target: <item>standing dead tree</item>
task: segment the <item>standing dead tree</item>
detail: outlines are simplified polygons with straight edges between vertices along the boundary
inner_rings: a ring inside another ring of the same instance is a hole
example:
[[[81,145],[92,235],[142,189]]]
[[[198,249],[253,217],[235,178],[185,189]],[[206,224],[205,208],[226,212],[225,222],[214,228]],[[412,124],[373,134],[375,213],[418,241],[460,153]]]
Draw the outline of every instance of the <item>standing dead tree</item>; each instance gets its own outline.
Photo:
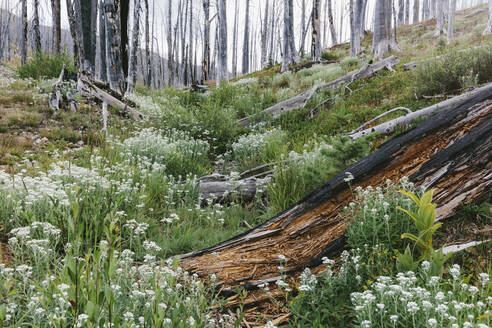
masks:
[[[219,86],[221,81],[228,81],[227,48],[227,29],[226,6],[226,0],[218,0],[218,37],[218,54],[217,75],[216,82]]]
[[[384,57],[389,51],[391,49],[399,50],[399,49],[396,43],[391,37],[391,22],[392,12],[391,0],[376,0],[374,12],[374,24],[373,47],[375,58],[380,59]]]
[[[52,19],[53,31],[53,51],[55,54],[59,54],[61,50],[61,0],[51,0]]]
[[[140,24],[140,20],[141,0],[134,0],[134,15],[133,20],[132,41],[132,45],[130,49],[131,53],[130,57],[127,88],[127,93],[132,93],[136,82],[137,72],[137,59],[139,47]]]
[[[320,29],[320,0],[313,0],[313,4],[312,17],[311,21],[312,23],[312,33],[311,52],[311,56],[314,61],[320,60],[321,56],[321,43],[320,36],[321,38]]]
[[[249,71],[250,67],[249,59],[250,53],[250,49],[249,45],[250,41],[250,35],[249,16],[250,0],[245,0],[246,11],[245,12],[245,18],[244,31],[243,44],[242,53],[243,51],[242,62],[242,73],[246,75]]]
[[[483,33],[485,35],[491,34],[492,32],[492,0],[489,0],[488,3],[488,21],[485,29]]]
[[[22,34],[21,43],[21,65],[25,65],[27,57],[28,37],[28,30],[27,9],[27,0],[21,0],[21,8],[22,6],[21,13]]]

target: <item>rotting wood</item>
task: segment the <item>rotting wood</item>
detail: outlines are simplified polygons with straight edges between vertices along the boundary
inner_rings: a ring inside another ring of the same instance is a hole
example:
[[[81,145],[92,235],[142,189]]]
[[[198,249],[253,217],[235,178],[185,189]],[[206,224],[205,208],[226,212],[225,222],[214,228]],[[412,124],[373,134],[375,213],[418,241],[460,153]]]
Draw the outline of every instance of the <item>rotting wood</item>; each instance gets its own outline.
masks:
[[[440,112],[445,111],[457,105],[467,106],[471,106],[492,96],[492,82],[479,88],[455,97],[443,101],[434,105],[422,109],[383,123],[374,127],[368,128],[364,130],[348,134],[350,138],[355,139],[366,136],[373,133],[378,133],[386,135],[393,133],[397,127],[408,126],[413,120],[417,119],[430,117],[430,116]]]
[[[268,296],[254,284],[278,276],[278,254],[288,257],[284,273],[294,279],[307,267],[318,268],[323,256],[336,257],[343,248],[343,237],[345,225],[338,213],[351,201],[352,195],[348,185],[344,182],[345,172],[339,174],[293,206],[264,223],[238,236],[206,249],[178,256],[182,267],[192,273],[205,277],[214,273],[224,295],[234,295],[234,290],[239,287],[250,289],[247,299],[231,296],[230,305],[260,308],[267,305],[270,298],[282,295],[272,287]],[[425,185],[435,189],[434,200],[437,204],[437,214],[439,219],[452,215],[462,203],[481,199],[490,194],[492,182],[491,164],[492,140],[492,102],[483,96],[481,101],[456,103],[449,109],[421,123],[415,128],[384,143],[379,150],[346,169],[354,176],[351,187],[383,186],[387,179],[395,183],[404,175],[417,185]]]
[[[73,97],[73,95],[69,91],[64,95],[62,91],[62,85],[66,82],[68,75],[65,64],[64,64],[57,80],[53,83],[52,87],[52,91],[49,95],[48,102],[51,109],[56,113],[67,103],[69,103],[71,108],[72,112],[76,112],[78,105],[77,101]]]
[[[399,58],[394,55],[373,64],[366,64],[361,69],[353,71],[337,79],[320,85],[317,85],[310,89],[296,96],[276,104],[253,116],[258,117],[270,116],[276,118],[291,111],[301,109],[305,107],[307,103],[317,91],[322,90],[336,89],[346,83],[350,83],[358,79],[363,79],[371,77],[378,71],[391,68],[399,63]],[[247,126],[251,123],[253,117],[247,117],[237,121],[240,125]]]

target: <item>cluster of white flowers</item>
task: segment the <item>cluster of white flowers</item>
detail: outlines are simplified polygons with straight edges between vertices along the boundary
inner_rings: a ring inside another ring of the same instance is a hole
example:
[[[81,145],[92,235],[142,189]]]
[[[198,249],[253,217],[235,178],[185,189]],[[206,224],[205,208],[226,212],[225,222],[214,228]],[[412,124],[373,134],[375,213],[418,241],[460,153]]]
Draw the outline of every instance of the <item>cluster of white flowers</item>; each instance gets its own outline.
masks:
[[[69,206],[69,198],[67,192],[77,186],[84,186],[88,190],[92,190],[98,187],[106,189],[110,186],[109,182],[95,170],[85,168],[77,166],[67,161],[63,161],[51,164],[48,172],[40,172],[38,176],[32,177],[28,175],[25,169],[16,174],[10,175],[4,171],[0,171],[0,188],[7,192],[9,196],[19,201],[19,206],[23,205],[30,206],[40,202],[48,200],[57,201],[64,206]]]
[[[10,231],[11,236],[9,239],[9,246],[17,253],[16,255],[21,257],[30,256],[34,261],[38,262],[42,260],[47,260],[50,255],[55,255],[53,250],[60,238],[61,231],[48,222],[41,222],[35,221],[29,226],[15,228]]]
[[[491,315],[488,309],[492,304],[492,298],[486,294],[487,287],[483,284],[482,289],[460,282],[460,267],[455,264],[449,270],[451,278],[446,280],[438,277],[429,277],[426,285],[414,272],[400,273],[394,278],[385,276],[379,277],[368,290],[351,294],[352,302],[355,308],[355,312],[358,322],[367,326],[390,327],[400,326],[411,327],[423,326],[436,327],[487,327],[487,318]],[[447,291],[440,288],[440,284],[452,286],[452,290]],[[480,275],[482,281],[488,281],[488,275],[484,273]],[[426,262],[422,271],[426,274]]]

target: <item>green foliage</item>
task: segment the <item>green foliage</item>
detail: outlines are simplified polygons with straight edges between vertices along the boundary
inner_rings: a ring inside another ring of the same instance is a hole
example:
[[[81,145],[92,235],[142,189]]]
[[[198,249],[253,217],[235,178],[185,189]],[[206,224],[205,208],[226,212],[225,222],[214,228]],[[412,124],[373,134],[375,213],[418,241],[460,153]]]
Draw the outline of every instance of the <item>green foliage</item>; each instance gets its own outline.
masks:
[[[492,81],[492,53],[489,46],[486,45],[481,47],[461,52],[453,51],[443,54],[439,59],[431,60],[420,65],[416,68],[414,86],[418,96],[425,95],[447,94],[452,93],[457,94],[466,89],[484,83]]]
[[[17,68],[17,73],[20,78],[24,79],[29,78],[38,79],[45,78],[49,79],[58,77],[64,64],[65,65],[68,73],[75,73],[76,71],[72,56],[65,52],[55,55],[44,53],[36,54],[27,61],[26,64]]]
[[[271,210],[277,213],[287,208],[325,182],[335,174],[341,171],[359,159],[368,154],[370,147],[370,138],[362,138],[351,141],[350,138],[342,136],[336,136],[334,137],[324,137],[320,143],[311,151],[305,151],[301,154],[291,152],[286,161],[277,167],[271,184],[268,191]]]
[[[398,210],[397,206],[407,206],[413,210],[417,207],[408,202],[408,198],[398,192],[398,188],[403,188],[409,191],[415,191],[414,185],[409,182],[407,178],[401,178],[399,186],[395,186],[389,180],[384,188],[378,187],[375,189],[368,187],[364,190],[358,186],[355,190],[354,199],[345,210],[345,216],[347,221],[346,234],[347,245],[351,248],[361,248],[369,246],[384,245],[385,249],[403,251],[409,244],[407,240],[399,238],[403,232],[411,232],[415,233],[417,231],[408,215]]]
[[[346,72],[349,72],[354,70],[359,67],[360,63],[360,60],[356,57],[350,57],[341,61],[340,64],[341,68]]]
[[[418,231],[418,235],[407,232],[403,233],[401,237],[409,239],[413,241],[419,250],[420,254],[424,256],[429,255],[433,250],[432,237],[435,232],[443,223],[434,223],[436,218],[435,210],[437,205],[432,203],[433,189],[426,191],[420,198],[414,194],[403,190],[399,192],[409,197],[417,206],[417,213],[408,209],[404,209],[398,206],[397,209],[407,214],[413,221]]]
[[[344,54],[344,52],[340,51],[324,51],[321,53],[321,57],[323,60],[330,61],[335,61],[340,59]]]

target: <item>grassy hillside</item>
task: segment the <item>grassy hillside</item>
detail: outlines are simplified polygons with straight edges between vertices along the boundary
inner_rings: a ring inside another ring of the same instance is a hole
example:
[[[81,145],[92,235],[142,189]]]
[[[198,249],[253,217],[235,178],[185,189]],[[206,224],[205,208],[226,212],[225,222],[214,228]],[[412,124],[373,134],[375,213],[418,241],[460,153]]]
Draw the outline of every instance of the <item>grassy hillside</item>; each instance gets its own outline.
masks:
[[[203,94],[175,88],[152,90],[142,87],[127,97],[152,118],[136,123],[111,108],[107,131],[103,131],[101,108],[75,95],[81,104],[77,111],[51,112],[47,102],[53,79],[19,79],[13,64],[0,70],[0,326],[60,326],[173,327],[235,327],[244,325],[242,309],[225,314],[225,301],[215,295],[214,276],[203,281],[182,271],[176,261],[163,259],[210,246],[253,227],[295,203],[332,176],[373,151],[388,137],[375,136],[351,142],[344,134],[384,112],[400,106],[414,111],[492,80],[492,37],[482,36],[487,13],[464,19],[475,8],[457,13],[455,41],[448,45],[444,39],[433,38],[434,21],[399,28],[397,34],[401,52],[395,53],[401,60],[395,71],[382,71],[372,78],[354,81],[336,90],[317,93],[304,108],[275,119],[256,115],[263,110],[323,82],[331,81],[371,61],[371,35],[365,37],[360,59],[348,58],[349,48],[342,46],[323,55],[338,62],[279,74],[279,65],[235,79]],[[348,251],[335,264],[326,258],[327,271],[316,278],[307,270],[295,286],[276,285],[286,290],[285,302],[273,305],[291,313],[289,324],[296,327],[344,327],[348,325],[388,327],[485,327],[491,325],[491,285],[487,277],[492,273],[490,241],[444,260],[432,251],[451,243],[491,239],[490,199],[482,203],[466,205],[456,217],[444,222],[430,243],[433,250],[422,251],[409,239],[400,238],[401,234],[419,232],[410,218],[395,207],[416,210],[409,198],[397,192],[398,188],[423,195],[403,178],[400,186],[388,185],[385,190],[354,190],[354,205],[343,214],[347,224]],[[262,181],[253,200],[246,202],[232,195],[232,201],[223,203],[200,197],[198,177],[217,172],[236,182],[241,172],[269,163],[274,175]],[[440,56],[412,71],[402,70],[405,63]],[[401,298],[391,298],[380,289],[406,291]],[[251,116],[253,124],[242,128],[236,120]],[[396,260],[409,247],[405,266]],[[481,46],[467,53],[459,50]],[[267,323],[268,315],[256,321]]]

